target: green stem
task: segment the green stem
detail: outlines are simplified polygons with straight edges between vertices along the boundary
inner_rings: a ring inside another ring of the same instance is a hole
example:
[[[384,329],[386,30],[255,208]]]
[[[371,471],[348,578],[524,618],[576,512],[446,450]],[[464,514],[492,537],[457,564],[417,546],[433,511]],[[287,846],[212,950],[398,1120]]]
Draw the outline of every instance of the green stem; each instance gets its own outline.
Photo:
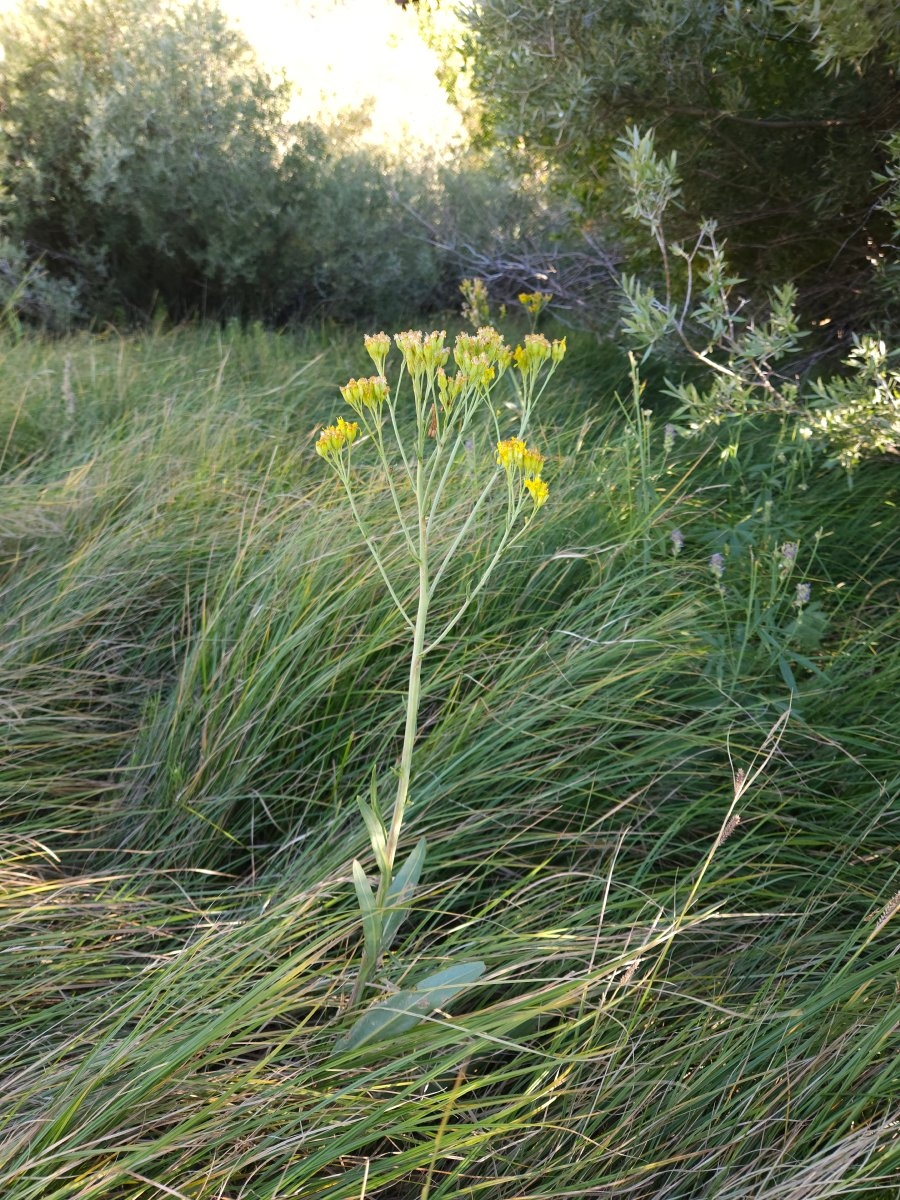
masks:
[[[413,482],[413,473],[408,460],[401,435],[398,426],[396,416],[395,406],[393,402],[389,401],[387,406],[395,439],[400,452],[406,474],[411,486]]]
[[[424,490],[424,498],[430,509],[428,525],[430,530],[437,512],[442,494],[463,439],[464,426],[454,430],[452,416],[445,418],[445,423],[439,427]],[[440,471],[440,480],[434,485]],[[447,449],[452,440],[452,448]]]
[[[376,425],[373,440],[377,450],[392,499],[398,522],[411,555],[415,560],[416,548],[404,518],[398,493],[394,482],[391,468],[384,445],[383,434],[380,425]]]
[[[428,646],[424,653],[430,653],[450,634],[487,583],[504,551],[518,540],[526,532],[527,524],[519,528],[517,532],[511,536],[515,520],[521,512],[522,504],[520,499],[508,521],[505,531],[489,563],[475,587],[470,591],[465,600],[456,613],[447,623],[441,632]]]
[[[366,545],[379,571],[391,597],[402,618],[409,627],[413,629],[413,624],[409,617],[403,604],[396,593],[378,552],[356,505],[351,486],[348,473],[338,472],[346,492],[354,519],[363,536]]]
[[[386,904],[387,892],[392,880],[394,863],[408,799],[413,751],[417,733],[421,688],[421,676],[429,601],[428,541],[424,491],[424,465],[421,455],[417,461],[416,477],[419,541],[418,559],[419,571],[418,605],[414,630],[406,705],[406,717],[397,791],[386,843],[386,867],[379,884],[376,906],[382,907]]]
[[[432,583],[432,589],[436,588],[445,570],[454,556],[459,546],[468,532],[483,504],[493,488],[496,479],[499,472],[495,472],[486,483],[462,527],[457,534],[439,566],[436,574]]]

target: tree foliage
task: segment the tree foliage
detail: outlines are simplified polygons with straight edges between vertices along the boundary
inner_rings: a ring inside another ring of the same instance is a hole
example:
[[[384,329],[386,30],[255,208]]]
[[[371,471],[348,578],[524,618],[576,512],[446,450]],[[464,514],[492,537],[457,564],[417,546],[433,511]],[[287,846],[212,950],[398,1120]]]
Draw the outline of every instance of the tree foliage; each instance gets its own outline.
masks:
[[[97,304],[101,295],[131,311],[149,309],[157,299],[179,310],[219,309],[251,290],[277,292],[282,274],[280,250],[302,196],[304,177],[303,131],[286,123],[289,88],[266,77],[248,45],[210,0],[193,0],[184,7],[161,0],[27,0],[20,11],[6,17],[0,29],[5,56],[0,63],[0,170],[3,222],[9,236],[53,274],[77,279]]]
[[[467,29],[465,48],[474,92],[481,102],[483,134],[524,150],[533,161],[543,161],[564,185],[576,191],[588,216],[619,221],[625,201],[613,169],[615,140],[629,127],[653,128],[660,153],[679,152],[683,230],[690,231],[704,218],[716,219],[736,272],[762,287],[795,278],[807,314],[839,318],[854,309],[893,233],[890,215],[879,203],[886,184],[875,179],[891,162],[884,140],[900,123],[900,100],[895,71],[898,34],[889,35],[891,0],[878,0],[869,20],[858,3],[716,3],[700,0],[465,0],[459,10]],[[868,33],[854,38],[853,9]]]
[[[873,57],[880,56],[895,67],[900,66],[900,25],[895,0],[829,0],[823,5],[822,0],[777,0],[789,17],[808,30],[813,40],[813,52],[819,64],[835,72],[848,64],[858,71]]]
[[[27,0],[0,25],[0,316],[60,331],[77,319],[133,323],[163,310],[177,319],[194,314],[231,315],[282,322],[310,317],[399,323],[458,302],[459,279],[493,266],[510,295],[534,286],[533,273],[547,258],[543,250],[567,221],[520,182],[496,156],[451,161],[403,146],[394,152],[362,144],[365,112],[344,114],[334,126],[289,121],[290,85],[268,78],[246,42],[211,0]]]

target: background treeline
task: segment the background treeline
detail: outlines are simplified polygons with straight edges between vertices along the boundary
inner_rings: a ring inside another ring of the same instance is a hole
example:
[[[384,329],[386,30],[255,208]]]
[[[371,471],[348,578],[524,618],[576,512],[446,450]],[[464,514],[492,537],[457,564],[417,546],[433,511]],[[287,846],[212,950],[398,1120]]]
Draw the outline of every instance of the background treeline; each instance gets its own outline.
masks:
[[[510,259],[509,249],[546,245],[560,237],[562,216],[489,155],[454,157],[406,147],[380,150],[355,138],[362,115],[352,113],[337,127],[290,120],[291,84],[267,76],[248,43],[211,0],[176,6],[160,0],[27,0],[0,23],[0,95],[0,304],[18,318],[56,331],[87,320],[134,324],[162,311],[174,319],[224,315],[275,322],[314,317],[388,322],[455,303],[460,276]],[[494,276],[512,273],[508,293],[529,281],[513,261]]]
[[[455,305],[461,277],[483,277],[497,301],[511,300],[519,289],[550,286],[562,311],[584,325],[609,326],[609,282],[618,264],[652,272],[645,229],[631,218],[629,189],[616,170],[616,142],[631,127],[653,129],[659,154],[677,153],[681,187],[666,233],[690,247],[702,222],[713,220],[751,304],[775,285],[795,281],[802,321],[840,335],[896,324],[900,295],[896,252],[900,214],[900,89],[897,84],[900,41],[892,0],[708,5],[698,1],[666,6],[643,0],[493,0],[459,4],[429,0],[418,5],[422,28],[441,55],[444,81],[464,109],[474,139],[451,155],[409,145],[380,150],[355,138],[352,115],[338,127],[290,119],[291,83],[271,78],[213,0],[171,6],[162,0],[27,0],[0,22],[0,303],[31,322],[59,330],[79,321],[134,323],[162,311],[173,317],[234,315],[276,323],[310,316],[386,322]]]

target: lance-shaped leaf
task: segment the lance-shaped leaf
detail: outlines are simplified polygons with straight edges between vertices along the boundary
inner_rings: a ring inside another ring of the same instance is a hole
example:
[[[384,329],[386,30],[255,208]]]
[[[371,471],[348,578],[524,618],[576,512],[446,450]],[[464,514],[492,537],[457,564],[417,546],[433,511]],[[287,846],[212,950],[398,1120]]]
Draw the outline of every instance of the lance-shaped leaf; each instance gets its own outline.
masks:
[[[377,789],[376,768],[373,764],[370,781],[370,797],[368,803],[359,795],[356,801],[366,826],[377,865],[382,878],[389,875],[390,869],[387,859],[387,832],[379,809]]]
[[[392,881],[386,895],[385,907],[382,911],[382,931],[381,952],[385,953],[391,945],[402,922],[409,912],[410,904],[420,877],[426,854],[426,838],[421,838],[411,854]]]
[[[337,1042],[335,1048],[337,1052],[352,1050],[394,1037],[412,1028],[435,1009],[445,1007],[463,989],[476,981],[485,972],[485,964],[479,960],[453,965],[422,980],[413,988],[403,990],[375,1004],[360,1017],[348,1033]]]
[[[381,952],[382,930],[382,918],[376,907],[375,900],[368,880],[363,869],[358,860],[354,860],[352,866],[353,880],[361,912],[365,945],[366,959],[374,964]]]
[[[374,807],[368,803],[361,797],[357,797],[357,803],[367,829],[378,868],[383,877],[388,871],[386,851],[386,832],[383,822]]]

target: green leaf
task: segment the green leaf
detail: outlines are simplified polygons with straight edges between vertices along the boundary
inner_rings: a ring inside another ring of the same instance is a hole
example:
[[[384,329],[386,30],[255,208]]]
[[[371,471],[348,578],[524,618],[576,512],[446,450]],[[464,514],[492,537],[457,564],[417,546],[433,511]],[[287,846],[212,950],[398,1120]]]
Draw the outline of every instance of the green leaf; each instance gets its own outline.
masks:
[[[381,952],[382,932],[382,918],[376,907],[374,897],[368,880],[363,869],[358,860],[354,860],[352,866],[353,880],[360,908],[362,918],[366,957],[374,964]]]
[[[382,953],[388,950],[401,924],[409,912],[410,904],[420,877],[425,858],[427,844],[425,838],[421,838],[409,857],[400,869],[388,888],[385,907],[382,913],[383,924],[382,943]]]
[[[779,656],[778,663],[781,675],[784,681],[791,692],[795,694],[798,690],[797,683],[794,675],[789,663],[783,656]]]
[[[394,1037],[414,1027],[428,1014],[438,1008],[443,1008],[463,989],[479,979],[485,970],[485,964],[479,960],[454,965],[421,980],[414,988],[402,990],[372,1006],[360,1017],[348,1033],[336,1043],[335,1050],[340,1053]]]
[[[386,875],[388,870],[386,852],[386,831],[383,823],[375,808],[360,797],[357,797],[357,803],[367,829],[378,868],[382,875]]]

